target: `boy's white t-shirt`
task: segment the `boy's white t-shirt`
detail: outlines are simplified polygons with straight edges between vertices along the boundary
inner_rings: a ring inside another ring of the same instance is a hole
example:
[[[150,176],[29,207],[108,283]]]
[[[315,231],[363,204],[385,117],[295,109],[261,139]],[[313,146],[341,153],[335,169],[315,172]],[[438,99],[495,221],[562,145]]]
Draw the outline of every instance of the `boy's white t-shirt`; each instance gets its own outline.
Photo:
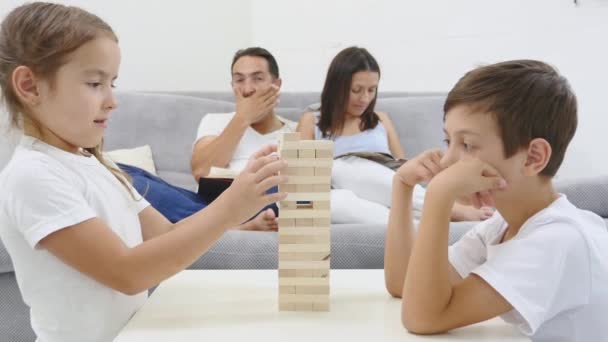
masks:
[[[288,133],[295,132],[297,124],[295,122],[279,117],[280,120],[284,123],[283,127],[275,131],[262,135],[250,127],[246,129],[239,143],[227,168],[234,171],[239,172],[243,170],[252,154],[258,151],[262,146],[272,143],[277,143],[281,133]],[[227,126],[236,113],[214,113],[206,114],[202,119],[198,128],[195,144],[202,138],[209,136],[219,136]]]
[[[143,242],[138,213],[150,204],[133,190],[137,200],[133,199],[121,183],[94,157],[78,156],[53,147],[31,137],[24,136],[6,167],[0,174],[0,236],[13,261],[17,281],[25,303],[30,307],[32,327],[40,342],[56,342],[111,341],[130,318],[144,303],[147,297],[147,291],[133,296],[128,296],[112,289],[79,272],[61,261],[38,244],[45,237],[54,232],[96,217],[102,219],[130,248]]]
[[[449,248],[449,261],[463,278],[472,273],[481,277],[507,300],[513,306],[513,310],[501,316],[506,322],[513,324],[522,332],[531,337],[533,341],[569,342],[608,341],[608,326],[606,318],[608,311],[608,230],[603,219],[591,212],[578,209],[567,200],[566,196],[561,195],[551,205],[528,219],[513,239],[499,243],[508,225],[498,212],[488,220],[479,224]]]

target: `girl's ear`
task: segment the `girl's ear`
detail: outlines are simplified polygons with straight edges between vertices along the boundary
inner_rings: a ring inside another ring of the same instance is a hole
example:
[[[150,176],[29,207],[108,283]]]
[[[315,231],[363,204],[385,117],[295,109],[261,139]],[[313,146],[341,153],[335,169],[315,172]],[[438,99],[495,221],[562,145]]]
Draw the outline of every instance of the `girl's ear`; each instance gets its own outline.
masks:
[[[38,81],[32,70],[28,67],[23,65],[18,67],[12,72],[11,84],[18,99],[24,106],[33,107],[37,105],[40,101],[40,96],[38,86]]]
[[[539,175],[547,165],[550,159],[552,152],[551,145],[544,139],[540,138],[536,138],[531,141],[528,147],[527,154],[527,158],[524,166],[525,174],[530,176]]]

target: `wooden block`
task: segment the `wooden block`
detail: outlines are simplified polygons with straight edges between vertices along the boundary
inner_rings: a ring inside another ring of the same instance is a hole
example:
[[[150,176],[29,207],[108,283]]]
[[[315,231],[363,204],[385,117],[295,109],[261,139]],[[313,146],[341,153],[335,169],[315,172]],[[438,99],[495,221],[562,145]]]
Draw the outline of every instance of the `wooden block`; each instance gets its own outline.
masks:
[[[330,235],[290,235],[280,234],[281,227],[279,230],[279,238],[278,236],[279,243],[284,244],[330,244]]]
[[[300,253],[298,252],[307,253],[323,252],[330,253],[330,244],[310,244],[299,243],[295,244],[279,244],[279,254],[284,252],[289,253],[295,253],[293,252]]]
[[[281,149],[279,152],[280,158],[285,159],[297,159],[298,157],[298,151],[296,150],[291,150]]]
[[[330,208],[330,201],[313,201],[313,209],[322,210],[329,210]]]
[[[329,311],[330,307],[329,303],[329,299],[326,301],[317,301],[313,302],[313,311],[316,311],[325,312]]]
[[[313,270],[313,277],[325,278],[329,278],[330,273],[330,269],[328,268],[326,269],[319,269]],[[329,259],[328,260],[329,262]],[[297,273],[296,274],[297,276]]]
[[[286,184],[311,185],[319,184],[328,185],[328,187],[331,183],[331,176],[289,176]]]
[[[308,294],[329,295],[330,291],[328,285],[324,286],[295,286],[295,293],[298,294]],[[292,286],[285,286],[285,288],[290,288],[291,290]]]
[[[279,311],[296,311],[296,305],[295,303],[283,302],[279,300]]]
[[[314,271],[312,270],[296,270],[296,277],[313,277]]]
[[[325,193],[321,192],[290,192],[285,200],[290,201],[330,201],[331,198],[330,193],[326,192]],[[287,186],[293,186],[292,184]]]
[[[328,300],[328,295],[308,294],[299,294],[280,294],[279,299],[285,302],[296,303],[306,303],[323,302]]]
[[[313,227],[314,222],[313,218],[297,218],[296,217],[295,222],[296,227]]]
[[[316,227],[321,227],[325,228],[326,227],[330,227],[331,222],[329,217],[324,217],[318,216],[313,219],[313,226]]]
[[[295,224],[295,219],[291,218],[285,218],[279,217],[278,220],[278,224],[280,228],[287,227],[296,227]]]
[[[307,158],[302,159],[294,158],[283,158],[287,163],[288,167],[331,167],[333,164],[333,159],[328,159],[330,158],[325,159]]]
[[[328,270],[330,266],[330,260],[316,261],[283,261],[279,260],[279,269],[303,270]]]
[[[279,294],[295,294],[296,292],[297,287],[295,286],[279,286]],[[314,293],[308,293],[311,294],[316,294]],[[311,287],[314,288],[316,287]]]
[[[292,184],[295,185],[296,192],[294,193],[309,193],[314,192],[314,185],[308,184]]]
[[[296,311],[313,311],[313,304],[312,302],[310,303],[296,303]]]
[[[280,173],[283,175],[293,176],[297,176],[301,168],[299,167],[287,167]]]
[[[279,235],[284,236],[316,236],[322,238],[330,238],[330,227],[317,227],[311,226],[309,227],[286,227],[279,231]]]
[[[331,191],[330,184],[315,184],[314,183],[312,192],[322,193],[326,193]]]
[[[313,278],[315,277],[307,278],[299,278],[296,277],[292,278],[279,278],[279,286],[329,286],[329,278]]]
[[[278,205],[279,208],[281,209],[290,210],[297,209],[297,202],[295,201],[280,201]],[[312,227],[312,224],[311,225]]]
[[[331,214],[329,210],[302,209],[296,209],[294,210],[281,210],[279,218],[287,218],[300,219],[313,218],[321,223],[328,222],[322,227],[329,226],[329,220]],[[314,221],[313,222],[313,226],[318,226]]]
[[[316,150],[312,149],[299,149],[298,152],[298,158],[315,158],[316,156]]]
[[[316,152],[316,158],[320,159],[329,158],[333,158],[333,150],[317,149]]]
[[[315,176],[315,168],[313,167],[297,167],[297,175],[300,176],[306,176],[310,177],[311,176]]]
[[[280,137],[280,140],[284,142],[299,141],[300,139],[300,133],[298,132],[293,132],[291,133],[282,133]]]
[[[332,172],[331,168],[325,167],[318,167],[314,168],[314,175],[317,176],[331,176]]]
[[[294,184],[280,184],[278,187],[279,192],[296,193],[297,191],[298,190],[296,185]]]
[[[329,260],[330,256],[329,252],[318,252],[312,253],[279,253],[279,260],[286,261],[318,261]]]
[[[278,271],[279,275],[279,282],[281,278],[289,278],[296,277],[296,270],[282,269],[284,270],[279,269]]]
[[[281,149],[286,149],[290,150],[299,149],[322,150],[328,150],[333,152],[333,148],[334,144],[333,141],[325,140],[301,140],[297,141],[281,141]]]

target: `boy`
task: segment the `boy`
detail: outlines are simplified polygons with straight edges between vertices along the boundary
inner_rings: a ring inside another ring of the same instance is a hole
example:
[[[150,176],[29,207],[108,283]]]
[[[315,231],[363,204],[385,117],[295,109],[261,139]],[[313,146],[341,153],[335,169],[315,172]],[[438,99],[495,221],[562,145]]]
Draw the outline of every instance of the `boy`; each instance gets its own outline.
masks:
[[[577,102],[568,82],[551,67],[539,61],[519,60],[480,67],[466,74],[448,94],[444,107],[444,129],[446,136],[447,152],[427,151],[403,165],[395,175],[393,183],[393,200],[386,239],[385,266],[386,287],[391,295],[402,298],[402,322],[409,331],[424,334],[437,333],[500,316],[536,341],[607,341],[608,335],[605,314],[608,310],[608,232],[602,219],[592,213],[576,208],[554,189],[552,180],[563,160],[566,149],[575,132],[577,123]],[[469,201],[477,206],[490,205],[498,209],[493,217],[475,227],[454,245],[448,248],[448,230],[450,210],[456,200]],[[415,236],[411,216],[411,195],[414,184],[428,181],[428,188],[419,229]]]

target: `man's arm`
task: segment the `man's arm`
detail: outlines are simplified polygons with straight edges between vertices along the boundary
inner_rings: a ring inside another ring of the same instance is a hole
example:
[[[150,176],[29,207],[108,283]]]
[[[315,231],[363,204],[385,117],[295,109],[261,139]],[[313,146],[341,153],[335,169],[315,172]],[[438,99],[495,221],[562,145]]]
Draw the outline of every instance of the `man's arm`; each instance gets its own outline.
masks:
[[[219,136],[209,136],[203,137],[195,144],[192,155],[191,164],[192,173],[197,182],[202,177],[207,176],[212,166],[221,167],[227,167],[232,158],[237,147],[245,131],[249,126],[249,122],[242,117],[237,112]]]
[[[237,88],[236,93],[236,97],[237,101],[236,112],[234,116],[219,136],[209,136],[203,137],[195,144],[191,160],[191,171],[197,182],[200,177],[207,176],[212,166],[221,167],[227,167],[233,156],[236,149],[248,127],[269,113],[276,106],[278,98],[278,87],[272,86],[263,91],[254,93],[250,96],[244,97]]]

